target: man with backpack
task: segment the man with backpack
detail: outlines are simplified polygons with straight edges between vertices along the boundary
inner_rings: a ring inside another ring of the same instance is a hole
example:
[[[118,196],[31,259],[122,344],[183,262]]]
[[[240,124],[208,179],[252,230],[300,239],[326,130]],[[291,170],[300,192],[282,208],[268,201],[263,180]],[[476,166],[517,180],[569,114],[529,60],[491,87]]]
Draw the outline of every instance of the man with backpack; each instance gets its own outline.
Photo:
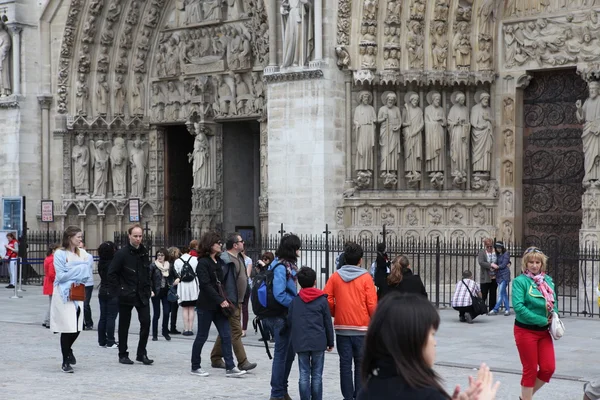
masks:
[[[223,271],[224,280],[223,285],[229,299],[235,306],[235,313],[228,318],[231,330],[231,340],[234,353],[238,362],[238,368],[243,371],[248,371],[256,368],[257,364],[248,361],[244,346],[242,340],[243,333],[240,319],[243,300],[248,289],[248,279],[244,257],[241,253],[244,249],[244,242],[240,234],[236,232],[228,235],[225,245],[226,247],[226,252],[221,253],[220,257],[224,264]],[[211,353],[211,364],[213,368],[225,368],[226,366],[223,359],[220,336],[218,336]]]

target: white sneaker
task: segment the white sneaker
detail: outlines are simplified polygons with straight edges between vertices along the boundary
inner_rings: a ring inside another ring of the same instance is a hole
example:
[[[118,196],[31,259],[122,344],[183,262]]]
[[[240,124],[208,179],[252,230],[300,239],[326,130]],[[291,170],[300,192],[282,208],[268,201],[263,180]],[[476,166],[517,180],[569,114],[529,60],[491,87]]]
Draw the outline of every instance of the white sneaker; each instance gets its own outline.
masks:
[[[198,369],[194,369],[189,372],[193,375],[194,375],[202,377],[208,377],[209,375],[210,374],[200,368]]]
[[[498,311],[493,310],[489,312],[488,315],[489,316],[494,316],[498,315]]]
[[[246,371],[242,371],[240,370],[236,367],[232,368],[234,369],[228,370],[226,372],[226,377],[239,377],[247,373]]]
[[[508,310],[504,312],[504,316],[509,316],[510,314],[510,310],[509,312]]]
[[[118,349],[118,345],[116,343],[114,344],[113,344],[109,346],[107,345],[108,346],[104,346],[108,349]]]

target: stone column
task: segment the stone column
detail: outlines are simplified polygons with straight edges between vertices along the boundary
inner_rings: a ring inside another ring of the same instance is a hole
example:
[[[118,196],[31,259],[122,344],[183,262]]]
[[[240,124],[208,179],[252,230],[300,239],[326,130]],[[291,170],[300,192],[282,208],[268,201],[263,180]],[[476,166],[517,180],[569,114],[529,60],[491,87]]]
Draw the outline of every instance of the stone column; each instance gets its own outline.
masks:
[[[41,174],[42,178],[42,199],[48,199],[50,196],[50,138],[50,129],[49,110],[53,96],[46,94],[37,96],[42,112],[42,166]]]
[[[265,69],[265,73],[272,73],[278,70],[277,57],[277,40],[278,42],[277,27],[278,13],[277,0],[268,0],[268,5],[267,12],[269,24],[268,30],[269,36],[269,64]]]
[[[352,105],[352,82],[349,76],[347,77],[349,78],[345,83],[345,102],[346,124],[345,145],[345,149],[346,181],[345,190],[354,186],[352,179],[352,132],[353,128]]]
[[[323,61],[323,7],[322,0],[315,0],[314,3],[314,60],[309,62],[309,66],[313,68],[319,68]]]
[[[105,230],[105,219],[106,215],[104,214],[99,214],[97,215],[98,221],[98,230],[99,238],[101,242],[104,240]]]
[[[21,34],[23,27],[19,24],[8,24],[9,29],[12,37],[12,73],[13,79],[12,94],[17,95],[21,94],[20,74],[21,70],[20,66],[21,44]]]
[[[268,127],[268,122],[262,120],[260,130],[260,145],[259,149],[260,165],[260,185],[259,208],[260,236],[264,236],[268,234]]]

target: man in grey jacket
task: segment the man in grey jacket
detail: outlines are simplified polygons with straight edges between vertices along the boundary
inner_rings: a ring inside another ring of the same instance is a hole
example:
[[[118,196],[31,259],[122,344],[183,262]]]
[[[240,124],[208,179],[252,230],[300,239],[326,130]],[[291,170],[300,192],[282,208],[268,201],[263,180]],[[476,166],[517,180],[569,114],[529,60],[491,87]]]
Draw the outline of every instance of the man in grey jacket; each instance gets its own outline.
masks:
[[[477,260],[480,268],[479,279],[482,296],[482,298],[488,305],[489,311],[493,310],[496,304],[497,296],[497,285],[494,272],[498,267],[496,263],[496,254],[493,245],[493,240],[489,238],[483,239],[484,247],[479,253]]]
[[[227,250],[220,255],[223,264],[224,288],[230,301],[237,306],[235,312],[229,319],[231,331],[231,338],[233,350],[238,362],[238,369],[245,371],[254,369],[257,365],[248,361],[244,346],[242,340],[242,328],[240,319],[242,304],[245,295],[248,288],[248,278],[246,270],[245,261],[241,253],[244,249],[244,242],[240,234],[236,232],[228,235],[225,245]],[[211,364],[213,368],[226,368],[222,355],[221,340],[219,335],[211,352]]]

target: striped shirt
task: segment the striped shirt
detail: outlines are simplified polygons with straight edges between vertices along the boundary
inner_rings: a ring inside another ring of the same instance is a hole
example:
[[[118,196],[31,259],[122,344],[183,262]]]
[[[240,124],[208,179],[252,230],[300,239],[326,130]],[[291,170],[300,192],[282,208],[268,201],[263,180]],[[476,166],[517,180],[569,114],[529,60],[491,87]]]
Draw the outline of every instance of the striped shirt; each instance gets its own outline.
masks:
[[[470,279],[465,279],[457,282],[454,294],[452,300],[452,307],[466,307],[472,305],[472,301],[471,296],[465,285],[466,284],[473,295],[476,296],[481,291],[479,285],[474,281]]]

